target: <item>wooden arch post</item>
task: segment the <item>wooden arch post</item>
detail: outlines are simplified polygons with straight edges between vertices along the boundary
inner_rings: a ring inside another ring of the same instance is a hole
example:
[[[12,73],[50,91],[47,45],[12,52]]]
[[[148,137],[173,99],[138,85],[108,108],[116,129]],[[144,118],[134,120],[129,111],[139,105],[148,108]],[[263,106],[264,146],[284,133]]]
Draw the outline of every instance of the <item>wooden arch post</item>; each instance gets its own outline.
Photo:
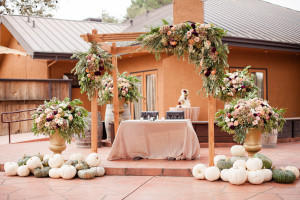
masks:
[[[141,53],[148,52],[148,50],[144,50],[139,47],[141,46],[133,46],[117,47],[116,42],[121,41],[135,41],[137,37],[138,37],[145,32],[128,33],[124,33],[102,34],[97,34],[97,30],[93,30],[91,34],[80,35],[85,41],[90,42],[96,42],[100,44],[102,49],[113,55],[112,60],[112,64],[116,67],[112,70],[113,84],[113,94],[114,120],[115,134],[117,133],[119,125],[119,110],[118,87],[118,80],[117,75],[118,71],[117,60],[117,55],[120,54],[137,53]],[[97,97],[98,95],[96,90],[96,97],[92,100],[91,105],[92,118],[91,121],[92,130],[91,137],[91,152],[97,152],[97,123],[97,116],[98,110]],[[112,47],[107,43],[105,42],[112,42]]]

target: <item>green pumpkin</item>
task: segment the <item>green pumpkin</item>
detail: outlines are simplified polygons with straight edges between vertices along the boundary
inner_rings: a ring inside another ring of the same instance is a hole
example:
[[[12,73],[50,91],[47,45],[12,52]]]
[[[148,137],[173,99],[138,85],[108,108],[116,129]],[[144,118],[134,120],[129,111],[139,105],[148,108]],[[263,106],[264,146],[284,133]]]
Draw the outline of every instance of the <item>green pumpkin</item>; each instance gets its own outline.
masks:
[[[263,164],[263,167],[261,168],[266,169],[270,169],[272,166],[272,160],[263,154],[259,153],[257,153],[253,155],[254,158],[258,158],[262,160]]]
[[[38,178],[42,178],[47,177],[49,176],[49,172],[51,168],[49,167],[45,167],[41,166],[41,167],[34,169],[34,176]]]
[[[84,170],[79,170],[77,173],[78,177],[82,179],[91,179],[95,177],[97,173],[98,172],[94,169],[82,169]]]
[[[230,161],[230,159],[224,160],[226,159],[220,159],[219,161],[218,159],[217,166],[220,170],[226,169],[230,169],[233,165],[233,162]]]
[[[29,155],[24,154],[22,158],[19,159],[17,163],[18,163],[19,166],[26,165],[26,162],[32,157]]]
[[[75,167],[78,163],[78,161],[76,160],[68,160],[66,163],[66,165],[73,165]]]
[[[281,183],[292,183],[294,182],[296,178],[295,174],[291,171],[283,169],[276,169],[274,170],[273,171],[273,178],[276,182]]]
[[[50,160],[47,159],[43,161],[42,160],[42,165],[45,167],[49,167],[48,161]]]
[[[39,153],[34,155],[31,157],[35,156],[39,158],[40,158],[41,161],[43,161],[44,155],[43,155]]]
[[[249,159],[245,156],[234,156],[230,158],[230,160],[233,164],[236,160],[243,160],[247,161]]]

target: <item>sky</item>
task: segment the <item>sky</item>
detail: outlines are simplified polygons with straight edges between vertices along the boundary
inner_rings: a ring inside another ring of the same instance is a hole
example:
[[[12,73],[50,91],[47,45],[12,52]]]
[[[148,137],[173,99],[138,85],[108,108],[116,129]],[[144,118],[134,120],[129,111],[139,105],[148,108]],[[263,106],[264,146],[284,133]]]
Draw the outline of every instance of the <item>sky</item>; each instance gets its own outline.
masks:
[[[126,8],[130,6],[132,0],[74,0],[60,0],[59,8],[54,15],[55,18],[66,19],[78,20],[82,20],[91,17],[96,18],[100,18],[102,10],[104,10],[111,15],[116,17],[121,20],[126,14]],[[263,0],[269,2],[296,10],[300,11],[300,0]]]

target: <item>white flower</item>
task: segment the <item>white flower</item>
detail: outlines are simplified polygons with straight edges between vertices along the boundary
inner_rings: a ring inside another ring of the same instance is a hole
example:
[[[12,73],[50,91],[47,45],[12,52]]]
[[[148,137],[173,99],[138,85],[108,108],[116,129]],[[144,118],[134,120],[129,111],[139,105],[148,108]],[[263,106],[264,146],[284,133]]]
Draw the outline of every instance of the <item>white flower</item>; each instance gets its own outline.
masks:
[[[39,116],[36,120],[35,118],[35,122],[38,123],[42,120],[40,118]]]
[[[231,118],[232,123],[234,120],[234,118]]]
[[[43,118],[44,117],[44,113],[43,112],[40,116],[40,118]]]
[[[73,120],[73,116],[71,115],[70,114],[68,118],[71,122]]]
[[[206,24],[205,23],[204,28],[209,29],[207,28],[211,28],[211,25],[210,24]]]
[[[255,119],[252,123],[253,125],[257,125],[258,123],[257,119],[256,121]]]
[[[46,114],[50,113],[51,110],[47,108],[46,107],[45,112]]]
[[[63,111],[60,107],[58,110],[58,113],[61,113]]]
[[[55,123],[58,123],[59,121],[59,119],[57,117],[55,120]]]
[[[50,123],[48,122],[46,122],[45,125],[47,127],[49,127]]]
[[[225,119],[226,124],[227,123],[231,121],[230,120],[227,116]]]

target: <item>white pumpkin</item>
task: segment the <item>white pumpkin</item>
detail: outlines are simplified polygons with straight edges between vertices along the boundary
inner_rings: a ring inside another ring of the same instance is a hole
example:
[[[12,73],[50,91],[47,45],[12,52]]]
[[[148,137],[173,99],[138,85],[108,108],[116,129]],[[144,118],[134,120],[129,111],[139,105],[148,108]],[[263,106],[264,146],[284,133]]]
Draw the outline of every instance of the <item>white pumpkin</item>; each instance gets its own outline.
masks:
[[[29,175],[30,173],[30,169],[25,165],[23,165],[19,167],[17,171],[18,176],[24,177]]]
[[[92,153],[88,155],[86,160],[87,164],[91,167],[96,167],[100,165],[101,161],[100,155],[97,153]]]
[[[236,185],[240,185],[245,183],[247,179],[247,172],[245,168],[230,168],[228,174],[228,181],[232,184]]]
[[[205,173],[205,178],[209,181],[214,181],[219,179],[220,175],[220,171],[218,167],[214,166],[210,167],[209,167],[206,169],[204,175]]]
[[[4,166],[5,174],[9,176],[13,176],[17,175],[17,171],[19,167],[17,163],[15,162],[6,162]]]
[[[261,184],[263,183],[265,179],[265,175],[263,171],[261,170],[255,170],[251,171],[248,171],[247,176],[248,174],[248,181],[252,184]]]
[[[232,155],[235,156],[244,156],[246,152],[244,147],[241,145],[234,145],[230,148],[232,149],[230,150]]]
[[[220,176],[222,180],[228,182],[229,181],[228,178],[229,173],[229,169],[223,169],[221,172]]]
[[[204,164],[198,164],[194,166],[192,170],[192,173],[195,178],[199,180],[205,179],[205,175],[204,174],[207,168]]]
[[[31,157],[29,160],[27,160],[26,164],[29,169],[31,169],[31,170],[41,166],[42,164],[40,158],[36,156]]]
[[[238,168],[245,168],[246,170],[246,161],[244,160],[238,160],[233,163],[233,167]]]
[[[61,168],[51,168],[49,171],[49,176],[52,178],[56,179],[61,177]]]
[[[84,160],[84,158],[83,154],[79,153],[75,153],[71,154],[71,156],[69,158],[69,160]]]
[[[234,156],[230,158],[230,161],[234,163],[235,161],[239,160],[243,160],[247,161],[249,159],[245,156]]]
[[[48,154],[44,156],[43,161],[48,160],[54,156],[52,155]]]
[[[214,166],[217,166],[217,162],[222,159],[225,159],[226,161],[227,157],[226,155],[216,155],[214,158]]]
[[[101,177],[102,175],[103,177],[105,173],[105,169],[102,167],[92,167],[91,169],[95,170],[96,172],[96,176]]]
[[[273,175],[271,170],[269,169],[262,169],[262,170],[264,173],[264,182],[267,182],[272,180],[272,175]]]
[[[60,174],[63,179],[70,179],[74,178],[77,172],[76,168],[72,165],[63,165],[60,170]]]
[[[247,160],[246,165],[247,169],[250,171],[258,170],[262,169],[263,164],[261,159],[257,158],[251,158]]]
[[[291,171],[295,174],[297,180],[298,178],[299,180],[299,169],[297,167],[293,166],[288,166],[286,167],[285,168],[285,169]]]
[[[56,154],[51,158],[49,159],[48,163],[51,168],[58,168],[62,166],[64,162],[64,159],[62,155],[60,154]]]

